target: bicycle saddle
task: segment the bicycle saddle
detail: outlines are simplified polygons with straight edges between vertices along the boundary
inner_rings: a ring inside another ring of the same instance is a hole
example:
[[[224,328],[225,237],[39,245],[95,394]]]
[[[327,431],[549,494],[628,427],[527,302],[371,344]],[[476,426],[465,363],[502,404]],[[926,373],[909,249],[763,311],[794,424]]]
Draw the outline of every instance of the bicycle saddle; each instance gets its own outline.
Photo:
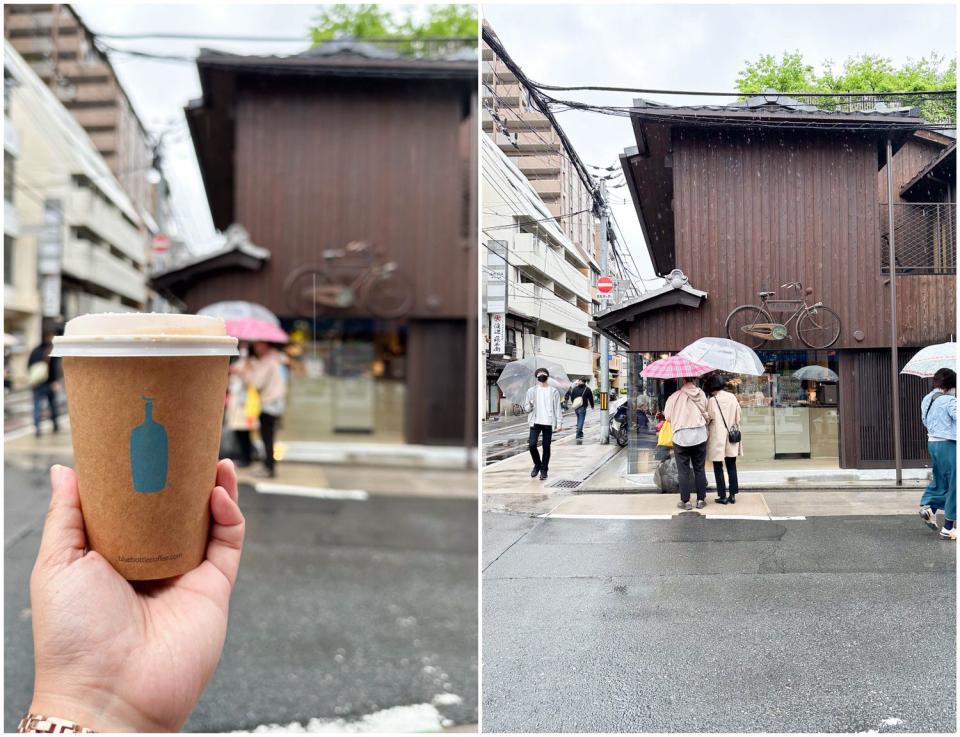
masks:
[[[762,291],[758,293],[758,297],[762,298],[770,296],[773,296],[777,293],[773,291]]]

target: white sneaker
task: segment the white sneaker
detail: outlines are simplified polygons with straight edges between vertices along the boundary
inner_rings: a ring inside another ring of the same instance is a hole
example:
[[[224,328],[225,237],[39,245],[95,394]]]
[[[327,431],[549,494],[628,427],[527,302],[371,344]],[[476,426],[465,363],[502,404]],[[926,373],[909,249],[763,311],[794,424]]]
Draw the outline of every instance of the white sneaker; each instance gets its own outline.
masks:
[[[919,514],[929,528],[935,531],[938,530],[938,526],[936,518],[936,513],[932,510],[930,506],[924,506],[919,509]]]
[[[940,539],[945,540],[957,540],[957,528],[955,527],[951,529],[942,528],[939,533]]]

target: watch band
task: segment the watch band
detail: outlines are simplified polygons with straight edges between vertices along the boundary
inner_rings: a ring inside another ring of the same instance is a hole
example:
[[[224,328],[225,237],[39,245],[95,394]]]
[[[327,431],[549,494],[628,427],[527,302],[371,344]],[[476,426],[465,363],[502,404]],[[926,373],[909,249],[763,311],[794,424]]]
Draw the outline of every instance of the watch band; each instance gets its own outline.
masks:
[[[17,731],[23,733],[93,733],[94,731],[69,720],[36,714],[28,714],[20,720]]]

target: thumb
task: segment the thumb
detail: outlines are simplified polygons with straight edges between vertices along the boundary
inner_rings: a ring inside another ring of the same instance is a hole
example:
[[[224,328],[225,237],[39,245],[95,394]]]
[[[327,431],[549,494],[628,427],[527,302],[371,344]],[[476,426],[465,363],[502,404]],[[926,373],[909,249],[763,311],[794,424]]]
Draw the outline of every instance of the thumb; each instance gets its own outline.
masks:
[[[85,529],[81,509],[76,475],[71,468],[55,464],[51,469],[52,495],[45,522],[37,563],[38,569],[63,567],[82,557],[85,551],[86,543]]]

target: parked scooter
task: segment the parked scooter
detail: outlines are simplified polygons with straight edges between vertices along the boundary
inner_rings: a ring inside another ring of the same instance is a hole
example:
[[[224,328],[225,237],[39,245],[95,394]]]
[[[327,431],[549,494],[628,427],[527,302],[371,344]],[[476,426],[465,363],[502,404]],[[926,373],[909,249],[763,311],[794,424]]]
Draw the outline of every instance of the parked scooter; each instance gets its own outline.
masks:
[[[627,446],[629,438],[629,432],[628,409],[629,402],[625,401],[617,408],[615,414],[609,419],[609,435],[616,439],[617,444],[621,447]]]

